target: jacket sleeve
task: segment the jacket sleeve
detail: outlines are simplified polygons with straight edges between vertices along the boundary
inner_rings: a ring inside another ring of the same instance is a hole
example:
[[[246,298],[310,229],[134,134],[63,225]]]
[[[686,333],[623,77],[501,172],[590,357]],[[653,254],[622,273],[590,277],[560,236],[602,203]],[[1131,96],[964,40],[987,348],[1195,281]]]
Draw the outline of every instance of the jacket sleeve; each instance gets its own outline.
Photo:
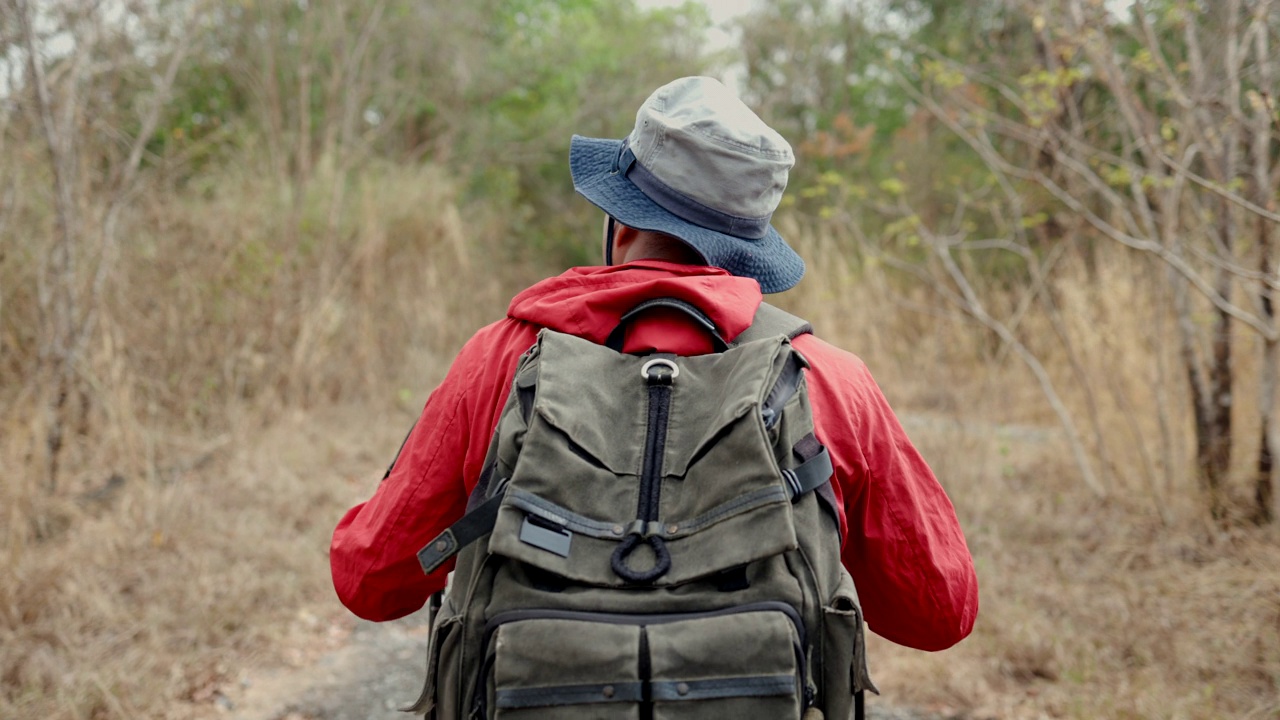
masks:
[[[389,476],[381,482],[372,498],[350,509],[339,522],[332,538],[330,561],[334,585],[340,599],[355,615],[378,622],[405,616],[421,608],[432,593],[443,588],[452,560],[429,576],[423,574],[415,553],[462,515],[468,497],[463,473],[471,432],[465,393],[479,365],[465,361],[468,351],[465,347],[439,387],[433,391],[402,449]]]
[[[507,396],[511,378],[522,354],[534,342],[537,327],[513,320],[502,320],[480,330],[462,348],[441,384],[430,395],[389,476],[380,483],[372,498],[348,511],[336,526],[329,553],[334,587],[343,604],[361,618],[378,621],[397,619],[422,608],[431,594],[443,588],[455,562],[448,561],[430,575],[424,575],[415,554],[463,515],[469,493],[476,483],[499,415]]]
[[[854,579],[868,625],[874,632],[896,643],[922,650],[941,650],[956,644],[971,632],[978,610],[978,587],[973,562],[951,502],[926,462],[914,447],[863,361],[812,336],[797,338],[796,346],[813,366],[807,376],[817,432],[834,457],[836,489],[845,510],[843,561]]]

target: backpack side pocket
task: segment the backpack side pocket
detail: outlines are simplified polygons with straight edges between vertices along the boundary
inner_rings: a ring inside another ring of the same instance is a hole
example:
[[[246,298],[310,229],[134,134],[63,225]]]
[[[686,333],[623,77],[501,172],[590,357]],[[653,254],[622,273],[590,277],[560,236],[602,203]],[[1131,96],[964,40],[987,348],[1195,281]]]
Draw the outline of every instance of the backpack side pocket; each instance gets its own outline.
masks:
[[[418,699],[410,706],[401,709],[405,712],[423,714],[429,720],[454,718],[460,715],[460,684],[458,656],[462,627],[463,615],[444,618],[432,628],[427,659],[424,687]]]
[[[872,682],[867,668],[865,638],[861,613],[852,582],[845,572],[834,596],[823,609],[822,653],[823,709],[827,718],[846,718],[851,716],[854,693],[869,690],[878,694],[878,690]]]

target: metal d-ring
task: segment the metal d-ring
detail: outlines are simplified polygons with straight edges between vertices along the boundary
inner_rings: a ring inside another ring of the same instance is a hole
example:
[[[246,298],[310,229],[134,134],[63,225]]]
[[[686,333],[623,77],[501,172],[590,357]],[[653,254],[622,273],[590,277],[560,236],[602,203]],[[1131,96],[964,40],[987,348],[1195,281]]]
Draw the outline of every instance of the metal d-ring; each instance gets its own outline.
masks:
[[[677,378],[680,372],[679,366],[671,360],[666,358],[654,358],[644,363],[641,368],[641,375],[647,381],[652,381],[655,379],[650,376],[649,372],[652,367],[656,365],[664,365],[671,370],[670,380],[672,381]]]

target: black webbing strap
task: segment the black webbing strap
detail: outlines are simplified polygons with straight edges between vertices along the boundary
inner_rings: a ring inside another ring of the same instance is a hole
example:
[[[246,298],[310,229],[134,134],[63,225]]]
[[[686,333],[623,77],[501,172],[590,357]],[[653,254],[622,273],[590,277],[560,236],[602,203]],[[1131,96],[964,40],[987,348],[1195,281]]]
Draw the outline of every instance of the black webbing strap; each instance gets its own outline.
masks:
[[[468,545],[491,532],[495,524],[504,494],[504,490],[500,491],[470,511],[419,551],[417,557],[425,574],[430,574]]]
[[[788,493],[793,503],[804,494],[815,490],[828,481],[834,470],[830,456],[826,448],[820,446],[820,450],[797,467],[793,469],[784,469],[783,474]]]
[[[515,383],[515,390],[521,410],[522,416],[526,424],[529,422],[536,393],[536,386],[538,375],[531,373],[527,373],[523,376],[517,376]]]
[[[714,352],[722,352],[727,349],[728,345],[711,319],[695,305],[679,299],[662,297],[648,300],[639,304],[621,316],[618,324],[605,341],[605,345],[617,352],[621,352],[624,342],[626,328],[640,313],[656,308],[668,308],[683,312],[711,336]]]
[[[766,428],[772,428],[780,417],[786,404],[795,394],[798,390],[803,373],[804,362],[798,354],[792,353],[778,380],[769,393],[762,406],[762,413]]]
[[[865,691],[859,690],[854,693],[854,716],[855,720],[865,720]]]

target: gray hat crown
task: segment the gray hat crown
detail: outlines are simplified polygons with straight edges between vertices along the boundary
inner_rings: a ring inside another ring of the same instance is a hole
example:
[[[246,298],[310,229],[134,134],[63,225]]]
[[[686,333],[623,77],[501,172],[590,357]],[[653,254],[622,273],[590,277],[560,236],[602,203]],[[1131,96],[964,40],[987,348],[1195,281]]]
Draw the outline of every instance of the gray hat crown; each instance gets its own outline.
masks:
[[[706,77],[687,77],[668,83],[652,93],[637,112],[635,127],[626,141],[640,166],[668,188],[714,211],[752,221],[756,229],[745,237],[761,237],[779,203],[795,160],[790,143],[765,123],[718,80]]]
[[[797,284],[805,271],[804,262],[771,225],[772,215],[779,205],[795,160],[791,146],[720,82],[708,77],[685,77],[656,89],[638,110],[633,131],[622,140],[573,136],[568,160],[576,191],[621,223],[632,228],[659,232],[679,239],[699,253],[706,263],[740,276],[757,279],[764,293],[781,292]]]

